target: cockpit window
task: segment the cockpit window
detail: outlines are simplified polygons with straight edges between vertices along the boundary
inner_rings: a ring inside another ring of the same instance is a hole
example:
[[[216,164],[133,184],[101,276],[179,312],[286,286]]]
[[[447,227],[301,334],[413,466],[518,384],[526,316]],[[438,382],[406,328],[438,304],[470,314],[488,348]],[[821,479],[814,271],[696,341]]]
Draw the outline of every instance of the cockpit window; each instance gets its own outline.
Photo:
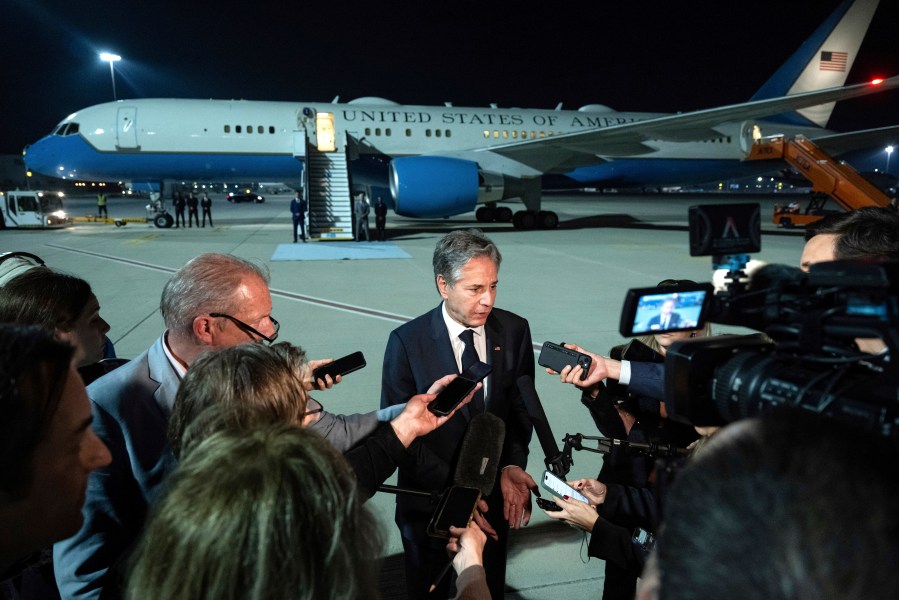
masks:
[[[70,122],[67,128],[63,134],[67,136],[70,135],[77,134],[79,130],[79,124],[75,122]]]

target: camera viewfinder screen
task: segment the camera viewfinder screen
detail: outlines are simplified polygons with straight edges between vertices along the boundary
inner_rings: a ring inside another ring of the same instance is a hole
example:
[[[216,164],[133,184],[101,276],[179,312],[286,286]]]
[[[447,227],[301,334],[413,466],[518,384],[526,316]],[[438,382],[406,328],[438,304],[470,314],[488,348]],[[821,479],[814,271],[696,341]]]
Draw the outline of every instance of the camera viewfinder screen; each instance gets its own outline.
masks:
[[[683,291],[646,295],[639,297],[631,330],[633,335],[671,331],[697,329],[708,290]]]

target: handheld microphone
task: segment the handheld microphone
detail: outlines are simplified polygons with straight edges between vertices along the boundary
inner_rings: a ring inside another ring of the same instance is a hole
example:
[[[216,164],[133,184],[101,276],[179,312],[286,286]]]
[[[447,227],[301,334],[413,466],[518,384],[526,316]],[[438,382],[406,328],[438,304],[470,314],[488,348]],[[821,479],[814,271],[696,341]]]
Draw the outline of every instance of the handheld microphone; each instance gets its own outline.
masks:
[[[495,415],[486,412],[473,417],[470,421],[460,451],[454,476],[454,486],[459,486],[479,489],[483,498],[489,496],[493,489],[502,452],[505,433],[505,423]]]
[[[560,477],[564,477],[570,469],[570,460],[560,451],[549,424],[544,410],[536,391],[533,378],[527,375],[522,375],[516,379],[519,390],[545,456],[545,463],[550,471]]]

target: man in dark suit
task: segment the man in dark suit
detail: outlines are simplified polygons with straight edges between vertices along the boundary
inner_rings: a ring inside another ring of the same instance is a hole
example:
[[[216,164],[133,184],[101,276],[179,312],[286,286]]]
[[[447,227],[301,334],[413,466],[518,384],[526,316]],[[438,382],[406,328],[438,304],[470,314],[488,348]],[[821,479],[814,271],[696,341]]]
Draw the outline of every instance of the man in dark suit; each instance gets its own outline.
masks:
[[[441,305],[391,332],[383,365],[381,408],[400,403],[423,391],[442,375],[461,372],[467,350],[494,368],[486,380],[482,399],[476,398],[439,429],[423,438],[416,466],[399,469],[399,487],[440,493],[452,484],[453,470],[470,419],[479,413],[490,412],[504,420],[506,426],[499,480],[486,500],[489,509],[479,521],[496,532],[495,540],[488,543],[484,552],[485,569],[493,598],[503,597],[508,527],[517,528],[530,519],[530,490],[537,486],[525,471],[532,427],[515,380],[521,375],[534,376],[534,357],[529,325],[524,318],[494,307],[501,255],[495,245],[478,230],[454,231],[437,242],[433,260],[437,288],[443,300]],[[445,541],[429,537],[425,530],[435,508],[427,499],[398,495],[396,521],[400,529],[405,551],[407,585],[410,598],[446,598],[450,581],[444,580],[436,593],[428,595],[428,589],[446,563]]]
[[[660,314],[651,318],[648,323],[649,330],[664,330],[689,326],[674,309],[676,306],[676,300],[668,298],[664,301],[660,310]]]
[[[186,201],[180,192],[174,192],[173,205],[175,212],[175,227],[184,226],[186,225],[185,220],[185,213]]]
[[[194,193],[190,192],[186,201],[188,212],[188,227],[192,227],[195,221],[198,228],[200,225],[198,211],[199,202],[198,199]]]

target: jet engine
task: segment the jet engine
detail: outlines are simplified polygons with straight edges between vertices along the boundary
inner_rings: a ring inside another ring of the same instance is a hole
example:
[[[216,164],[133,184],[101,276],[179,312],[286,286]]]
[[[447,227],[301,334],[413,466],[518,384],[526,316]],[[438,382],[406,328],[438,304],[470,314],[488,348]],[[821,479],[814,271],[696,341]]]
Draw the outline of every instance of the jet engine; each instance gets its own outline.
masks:
[[[479,190],[478,165],[474,162],[455,158],[424,156],[400,157],[393,159],[390,165],[389,183],[394,202],[394,209],[397,214],[413,218],[434,218],[451,216],[473,211],[478,200]]]

